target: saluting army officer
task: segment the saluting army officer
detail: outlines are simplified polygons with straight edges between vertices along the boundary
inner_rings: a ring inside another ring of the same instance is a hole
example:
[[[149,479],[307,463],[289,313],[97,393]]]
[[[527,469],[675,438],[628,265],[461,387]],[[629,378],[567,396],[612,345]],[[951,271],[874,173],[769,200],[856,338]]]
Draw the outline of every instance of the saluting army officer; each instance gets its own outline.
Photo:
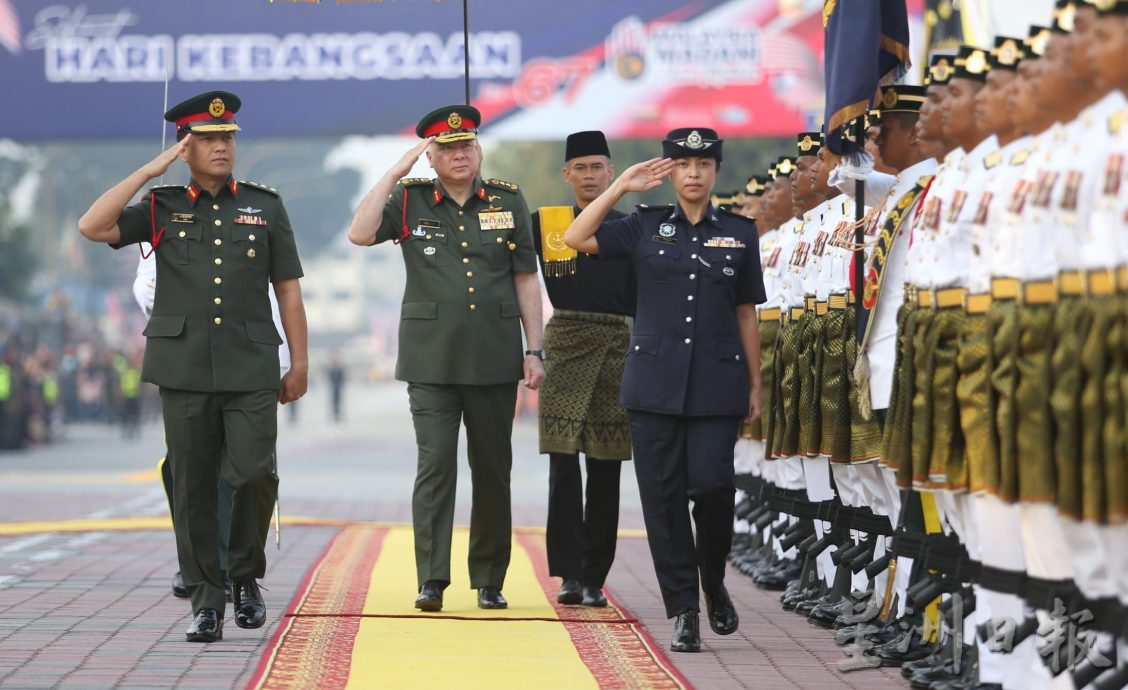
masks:
[[[622,404],[628,409],[636,469],[651,553],[668,617],[675,618],[672,651],[699,652],[699,572],[711,629],[722,636],[736,631],[739,618],[724,586],[725,560],[731,546],[734,504],[734,447],[741,419],[755,419],[760,413],[759,335],[755,305],[765,300],[755,223],[746,217],[713,208],[709,201],[722,156],[722,144],[715,132],[704,127],[672,130],[662,144],[664,157],[633,165],[575,219],[564,238],[571,248],[608,258],[632,258],[638,275],[638,304],[622,387]],[[642,206],[624,219],[602,221],[623,194],[657,188],[667,174],[672,176],[678,204],[653,208]],[[685,504],[693,500],[693,526]]]
[[[519,379],[533,390],[543,381],[541,301],[529,211],[516,184],[478,177],[482,154],[476,140],[481,117],[474,107],[457,105],[434,110],[419,121],[415,132],[423,139],[390,168],[363,199],[349,227],[349,240],[361,247],[391,241],[401,246],[407,271],[400,326],[396,379],[406,381],[418,444],[418,468],[413,497],[415,549],[419,595],[414,605],[424,611],[441,611],[443,592],[450,582],[450,556],[455,498],[459,425],[465,423],[473,487],[469,552],[470,585],[478,591],[478,606],[488,610],[508,607],[501,592],[510,558],[511,543],[510,474],[512,462],[511,434]],[[401,180],[424,152],[438,177]],[[521,323],[529,349],[522,356]]]
[[[265,575],[265,538],[277,492],[273,456],[277,433],[277,404],[295,401],[306,392],[308,360],[306,323],[299,282],[302,272],[292,229],[283,204],[275,189],[234,181],[237,96],[216,90],[191,98],[165,112],[165,119],[176,124],[179,142],[104,194],[78,222],[84,237],[116,247],[150,241],[157,258],[157,284],[152,313],[144,332],[148,339],[141,378],[160,387],[166,437],[173,466],[175,500],[174,523],[180,566],[195,616],[186,639],[207,642],[221,639],[225,598],[218,556],[217,498],[220,475],[234,490],[228,561],[237,626],[258,629],[265,622],[265,607],[255,579]],[[150,180],[162,175],[178,157],[186,161],[192,177],[189,185],[154,187],[137,205],[125,205]],[[280,383],[278,347],[283,342],[272,321],[268,287],[273,283],[291,354],[291,367]]]

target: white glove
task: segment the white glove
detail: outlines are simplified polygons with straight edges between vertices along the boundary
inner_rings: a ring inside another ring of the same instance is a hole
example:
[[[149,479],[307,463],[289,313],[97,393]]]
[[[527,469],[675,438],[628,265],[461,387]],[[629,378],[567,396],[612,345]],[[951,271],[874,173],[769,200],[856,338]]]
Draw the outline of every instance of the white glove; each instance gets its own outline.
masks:
[[[844,183],[848,180],[863,180],[873,172],[874,168],[874,159],[868,152],[862,151],[859,154],[859,165],[853,165],[849,163],[844,159],[831,172],[829,178],[829,185],[837,187],[839,184]]]

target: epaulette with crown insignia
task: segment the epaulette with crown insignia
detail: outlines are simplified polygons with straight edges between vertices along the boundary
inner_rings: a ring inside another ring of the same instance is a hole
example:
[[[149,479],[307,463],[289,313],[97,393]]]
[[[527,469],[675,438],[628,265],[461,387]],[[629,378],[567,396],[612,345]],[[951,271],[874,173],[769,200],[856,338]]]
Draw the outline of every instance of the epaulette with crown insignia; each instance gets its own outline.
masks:
[[[274,196],[281,196],[277,189],[266,185],[262,183],[252,181],[240,180],[239,184],[260,190],[271,194]]]
[[[413,186],[425,184],[431,184],[433,181],[429,178],[405,178],[399,182],[404,186]]]
[[[517,184],[494,178],[484,180],[484,184],[512,191],[516,191],[520,188]]]

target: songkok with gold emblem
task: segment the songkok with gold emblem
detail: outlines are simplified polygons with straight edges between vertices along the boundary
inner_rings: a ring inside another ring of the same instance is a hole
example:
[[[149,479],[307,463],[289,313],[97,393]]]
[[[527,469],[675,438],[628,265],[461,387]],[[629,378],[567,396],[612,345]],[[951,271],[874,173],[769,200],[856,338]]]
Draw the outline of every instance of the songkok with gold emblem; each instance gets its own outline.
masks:
[[[452,105],[433,110],[422,118],[416,126],[416,134],[421,138],[435,137],[435,141],[439,143],[447,143],[477,138],[481,117],[479,112],[476,108],[466,105]]]
[[[778,160],[776,166],[776,179],[783,177],[790,177],[791,173],[795,171],[796,167],[796,158],[789,156],[781,156]]]
[[[715,158],[719,163],[722,159],[722,148],[723,142],[714,130],[706,128],[679,128],[669,132],[662,142],[663,157],[670,158],[704,157]]]
[[[989,57],[989,62],[991,70],[1000,70],[1013,71],[1017,70],[1018,65],[1025,56],[1024,44],[1023,40],[1004,36],[996,36],[995,45]]]
[[[939,86],[948,84],[954,73],[954,60],[952,55],[940,53],[931,56],[927,73],[924,80],[924,86],[936,85]]]
[[[1096,8],[1100,14],[1111,14],[1128,15],[1128,0],[1089,0]]]
[[[899,112],[906,113],[918,114],[925,100],[925,88],[921,86],[901,84],[881,86],[881,99],[879,103],[879,110],[882,114]]]
[[[1032,25],[1029,30],[1027,39],[1025,40],[1026,52],[1026,59],[1038,58],[1044,56],[1046,48],[1051,32],[1049,28],[1036,25]]]
[[[1074,29],[1074,23],[1077,9],[1076,0],[1056,0],[1051,28],[1054,33],[1072,33]]]
[[[821,132],[804,132],[797,135],[797,157],[810,156],[817,156],[822,146],[823,137]]]
[[[778,174],[777,169],[778,162],[774,162],[769,165],[768,170],[768,178],[771,180],[775,180]]]
[[[746,184],[745,190],[748,195],[755,197],[763,196],[766,191],[767,177],[755,175],[749,178]]]
[[[985,83],[987,74],[990,69],[987,51],[973,46],[962,45],[955,60],[955,71],[952,78],[966,79]]]
[[[234,116],[241,106],[241,100],[234,94],[224,91],[210,91],[190,98],[174,106],[165,112],[164,119],[175,124],[178,134],[240,131]]]

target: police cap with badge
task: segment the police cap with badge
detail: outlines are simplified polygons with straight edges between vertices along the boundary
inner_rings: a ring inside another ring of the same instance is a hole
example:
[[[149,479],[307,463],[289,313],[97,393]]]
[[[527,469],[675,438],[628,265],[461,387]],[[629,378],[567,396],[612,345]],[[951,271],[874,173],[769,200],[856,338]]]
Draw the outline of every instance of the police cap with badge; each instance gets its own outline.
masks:
[[[882,115],[889,113],[903,113],[918,114],[925,100],[925,88],[921,86],[902,84],[882,86],[879,108]]]
[[[955,71],[951,78],[964,79],[984,83],[990,68],[989,56],[987,51],[970,45],[961,45],[955,61]]]
[[[417,135],[421,138],[435,137],[435,141],[441,144],[459,141],[476,139],[478,135],[478,128],[481,123],[481,115],[477,109],[468,105],[452,105],[439,108],[430,112],[421,118],[415,129]]]
[[[766,191],[766,186],[769,180],[766,176],[753,175],[748,180],[745,187],[745,191],[749,196],[758,197],[763,196]]]
[[[669,132],[662,142],[663,157],[674,159],[692,157],[704,157],[713,158],[719,163],[722,159],[722,148],[723,142],[714,130],[706,128],[679,128]]]
[[[823,137],[821,132],[803,132],[798,134],[796,139],[797,143],[797,157],[812,156],[817,156],[822,146]]]
[[[164,115],[165,120],[174,124],[179,138],[189,133],[198,134],[240,131],[234,116],[241,106],[241,100],[234,94],[224,91],[210,91],[190,98],[170,108]]]

